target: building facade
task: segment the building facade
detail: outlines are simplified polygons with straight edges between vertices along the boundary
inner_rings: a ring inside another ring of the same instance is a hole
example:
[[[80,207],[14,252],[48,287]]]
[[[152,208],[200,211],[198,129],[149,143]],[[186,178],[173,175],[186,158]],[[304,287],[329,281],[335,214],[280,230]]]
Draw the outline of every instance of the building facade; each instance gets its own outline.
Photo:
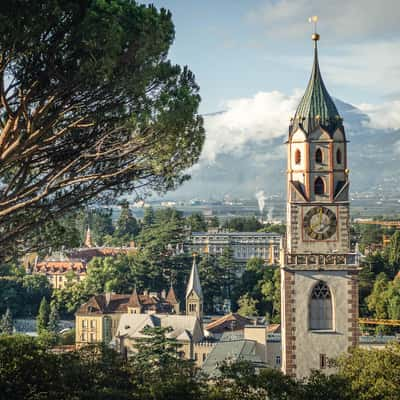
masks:
[[[289,126],[287,174],[287,234],[281,255],[282,369],[286,374],[300,378],[308,375],[312,369],[322,369],[327,372],[332,371],[329,360],[336,357],[358,343],[358,256],[351,252],[349,236],[349,180],[347,162],[347,144],[343,122],[323,82],[319,67],[317,45],[320,36],[315,33],[313,37],[315,47],[312,73],[306,91]]]
[[[175,314],[179,313],[179,303],[176,298],[173,288],[171,287],[167,295],[164,290],[161,294],[145,291],[141,294],[137,293],[136,288],[130,295],[107,293],[94,296],[87,302],[80,306],[75,315],[76,339],[76,344],[78,347],[86,344],[103,342],[108,343],[115,336],[121,316],[125,314],[140,314],[144,315],[159,314]]]
[[[233,251],[233,257],[236,262],[244,263],[251,258],[257,257],[261,258],[271,265],[277,265],[279,262],[279,258],[281,235],[276,233],[254,232],[229,232],[224,231],[220,232],[192,232],[189,240],[186,246],[190,251],[200,254],[208,254],[216,256],[222,255],[224,249],[230,247]]]

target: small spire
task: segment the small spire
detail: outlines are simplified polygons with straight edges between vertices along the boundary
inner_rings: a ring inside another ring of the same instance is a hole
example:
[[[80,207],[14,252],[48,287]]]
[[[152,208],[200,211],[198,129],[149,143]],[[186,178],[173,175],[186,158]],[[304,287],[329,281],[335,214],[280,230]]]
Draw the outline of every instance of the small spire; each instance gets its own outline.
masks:
[[[197,255],[196,253],[193,253],[193,262],[190,276],[187,287],[186,296],[187,298],[193,290],[196,293],[198,297],[202,299],[203,297],[202,290],[200,282],[196,259]]]
[[[170,287],[170,288],[166,297],[166,300],[171,304],[178,304],[178,303],[175,292],[173,288],[172,283]]]
[[[93,246],[91,234],[91,231],[89,226],[88,224],[85,236],[84,246],[90,248],[94,247]]]
[[[128,304],[129,307],[140,307],[140,300],[138,294],[137,295],[136,285],[135,285],[132,293],[129,299]]]

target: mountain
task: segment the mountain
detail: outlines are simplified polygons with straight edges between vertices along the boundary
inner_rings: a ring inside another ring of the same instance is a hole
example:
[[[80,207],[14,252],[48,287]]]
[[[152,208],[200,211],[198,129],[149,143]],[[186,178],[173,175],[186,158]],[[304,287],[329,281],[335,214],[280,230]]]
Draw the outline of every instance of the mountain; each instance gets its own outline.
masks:
[[[286,152],[285,143],[287,136],[287,129],[282,134],[271,138],[247,141],[240,147],[240,151],[233,151],[229,153],[219,152],[212,161],[204,159],[191,171],[192,179],[185,184],[175,192],[168,193],[168,197],[179,199],[199,198],[206,199],[220,199],[227,194],[236,197],[254,198],[254,193],[259,190],[264,190],[267,195],[279,194],[283,195],[285,190]],[[334,99],[340,114],[344,119],[346,134],[349,141],[348,154],[352,192],[392,192],[400,187],[400,131],[368,128],[369,117],[360,110],[348,103]],[[206,123],[208,118],[212,118],[222,113],[205,116]]]

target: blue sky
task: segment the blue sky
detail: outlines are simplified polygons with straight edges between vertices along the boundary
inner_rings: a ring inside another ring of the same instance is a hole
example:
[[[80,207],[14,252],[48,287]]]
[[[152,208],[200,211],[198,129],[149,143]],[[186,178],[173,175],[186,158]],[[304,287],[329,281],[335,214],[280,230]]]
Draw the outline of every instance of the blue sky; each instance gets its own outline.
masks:
[[[194,73],[201,88],[202,101],[201,112],[208,113],[226,109],[226,103],[232,100],[251,97],[260,92],[278,91],[290,96],[297,89],[304,90],[310,73],[312,58],[311,26],[307,20],[308,16],[316,14],[320,17],[317,31],[321,34],[320,49],[320,63],[325,82],[331,95],[353,104],[378,104],[398,98],[400,81],[400,39],[398,21],[400,14],[400,2],[389,0],[374,1],[368,0],[214,0],[157,0],[148,3],[171,10],[176,29],[176,39],[170,53],[171,60],[179,64],[187,64]]]

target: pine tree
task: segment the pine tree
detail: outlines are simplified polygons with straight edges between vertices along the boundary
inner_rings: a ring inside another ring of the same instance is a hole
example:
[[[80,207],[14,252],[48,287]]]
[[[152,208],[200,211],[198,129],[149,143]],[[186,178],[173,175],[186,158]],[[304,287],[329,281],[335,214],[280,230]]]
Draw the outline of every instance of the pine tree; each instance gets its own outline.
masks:
[[[390,265],[394,266],[398,266],[400,263],[400,231],[396,231],[392,236],[390,241],[389,248],[389,261]]]
[[[39,335],[47,331],[49,320],[49,314],[50,312],[49,305],[45,297],[43,297],[41,302],[40,305],[38,314],[36,319],[37,327],[37,332]]]
[[[5,313],[2,317],[0,323],[0,333],[8,335],[11,335],[13,332],[13,320],[11,312],[9,308],[8,307]]]
[[[143,225],[146,227],[148,227],[154,224],[155,216],[155,215],[154,211],[152,207],[145,208],[143,220]]]
[[[125,236],[131,238],[135,236],[139,233],[139,226],[137,220],[133,216],[131,211],[129,207],[129,202],[125,201],[121,203],[121,213],[117,222],[116,227],[116,232],[115,232],[118,237],[123,237]]]
[[[50,306],[49,320],[47,325],[48,331],[54,333],[58,333],[59,327],[59,317],[58,308],[55,302],[52,302]]]

